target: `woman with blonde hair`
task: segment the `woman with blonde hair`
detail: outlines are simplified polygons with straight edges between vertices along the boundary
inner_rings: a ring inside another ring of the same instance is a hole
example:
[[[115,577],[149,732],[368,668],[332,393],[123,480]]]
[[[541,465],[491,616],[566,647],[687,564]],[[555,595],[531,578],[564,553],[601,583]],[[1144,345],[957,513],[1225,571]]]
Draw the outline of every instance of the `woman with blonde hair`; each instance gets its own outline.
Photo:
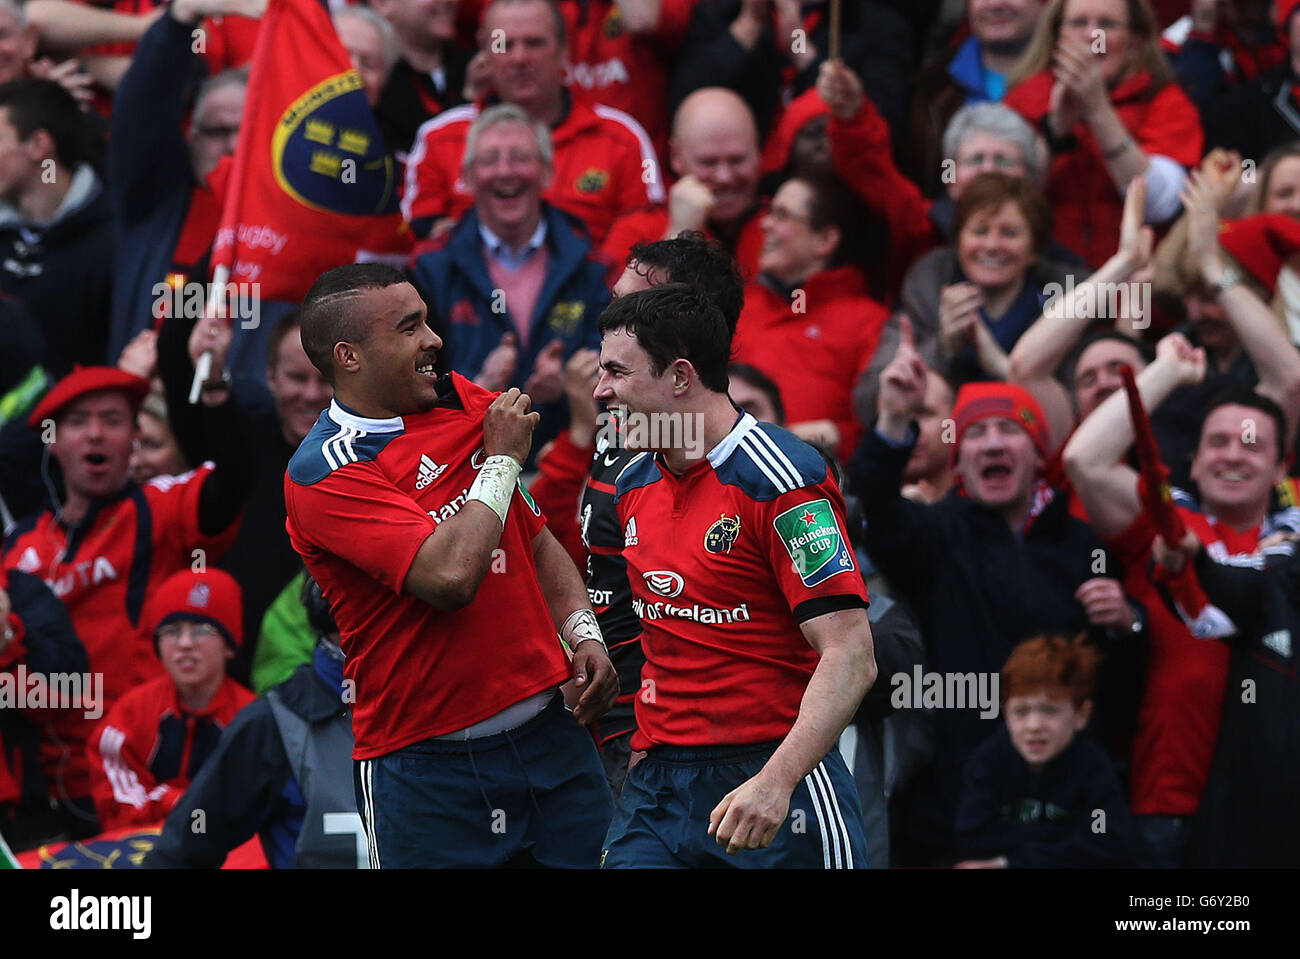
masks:
[[[1051,0],[1040,19],[1034,37],[1010,81],[1015,84],[1004,102],[1024,116],[1041,131],[1052,153],[1046,193],[1054,211],[1056,241],[1082,254],[1093,268],[1104,262],[1117,247],[1124,196],[1134,177],[1143,176],[1148,186],[1144,222],[1161,225],[1179,213],[1179,194],[1187,169],[1199,161],[1203,135],[1195,107],[1174,81],[1173,72],[1160,47],[1159,32],[1147,0]]]

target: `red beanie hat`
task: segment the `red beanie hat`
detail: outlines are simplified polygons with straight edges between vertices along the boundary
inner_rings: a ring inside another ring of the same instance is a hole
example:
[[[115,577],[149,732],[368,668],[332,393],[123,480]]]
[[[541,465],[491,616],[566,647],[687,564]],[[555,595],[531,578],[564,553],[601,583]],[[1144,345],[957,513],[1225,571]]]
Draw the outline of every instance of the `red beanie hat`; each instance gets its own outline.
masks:
[[[79,367],[55,384],[30,414],[28,422],[33,429],[40,429],[43,421],[54,417],[67,406],[84,395],[105,390],[119,390],[125,394],[132,407],[136,412],[151,388],[148,380],[117,368],[101,366]]]
[[[1285,262],[1293,255],[1300,252],[1300,222],[1288,215],[1274,213],[1256,215],[1229,222],[1222,227],[1219,236],[1220,245],[1237,260],[1240,265],[1272,293],[1276,292],[1277,277]]]
[[[1034,397],[1021,386],[999,382],[980,382],[963,385],[957,395],[953,410],[956,435],[949,458],[955,463],[962,438],[967,429],[976,422],[990,418],[1006,418],[1015,422],[1027,432],[1041,456],[1046,460],[1050,457],[1047,422],[1040,406]]]
[[[804,125],[816,117],[829,113],[829,108],[813,87],[795,98],[784,110],[777,125],[770,135],[762,155],[760,173],[765,175],[781,170],[787,163],[796,138]]]
[[[159,586],[147,602],[141,622],[153,635],[165,624],[179,620],[186,620],[210,623],[218,628],[232,648],[238,648],[242,641],[242,604],[240,587],[230,575],[218,569],[209,569],[203,572],[182,571],[170,577]]]

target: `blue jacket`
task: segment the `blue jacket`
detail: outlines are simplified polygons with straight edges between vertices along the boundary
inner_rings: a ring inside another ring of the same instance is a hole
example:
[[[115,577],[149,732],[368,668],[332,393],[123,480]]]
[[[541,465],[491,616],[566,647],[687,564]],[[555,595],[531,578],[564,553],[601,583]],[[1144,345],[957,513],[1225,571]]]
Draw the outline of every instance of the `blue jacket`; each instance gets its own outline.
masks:
[[[509,312],[493,312],[494,286],[488,271],[476,209],[468,210],[443,247],[418,257],[413,272],[415,282],[429,306],[430,322],[444,339],[444,358],[440,364],[472,379],[478,375],[489,353],[496,347],[505,333],[517,330]],[[548,204],[543,205],[549,255],[547,271],[529,326],[530,336],[526,347],[521,346],[512,385],[522,389],[531,374],[538,354],[554,339],[563,340],[565,360],[580,348],[599,349],[598,317],[611,299],[605,280],[605,268],[593,259],[591,244],[573,228],[563,214]],[[533,439],[533,454],[567,425],[567,408],[563,399],[537,408],[542,417]]]

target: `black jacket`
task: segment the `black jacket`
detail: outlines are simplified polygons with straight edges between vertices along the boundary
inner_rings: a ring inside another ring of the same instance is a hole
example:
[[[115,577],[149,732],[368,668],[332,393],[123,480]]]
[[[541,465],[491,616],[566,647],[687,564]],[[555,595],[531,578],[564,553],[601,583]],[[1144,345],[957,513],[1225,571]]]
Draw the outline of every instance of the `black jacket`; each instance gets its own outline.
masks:
[[[1005,725],[975,751],[967,765],[956,816],[957,853],[961,859],[988,859],[1006,855],[1010,868],[1122,867],[1132,865],[1136,831],[1121,786],[1107,754],[1087,736],[1076,735],[1062,753],[1038,770],[1031,768],[1015,749]]]
[[[25,220],[12,205],[0,204],[0,290],[20,301],[35,321],[44,338],[46,370],[56,379],[71,371],[74,364],[96,365],[105,363],[108,338],[108,315],[114,278],[112,222],[109,204],[100,180],[89,165],[68,172],[73,177],[66,196],[52,223],[38,224]]]
[[[1228,641],[1234,646],[1215,755],[1207,785],[1190,834],[1187,865],[1206,867],[1300,867],[1300,831],[1295,824],[1300,802],[1300,668],[1300,555],[1290,543],[1236,562],[1251,562],[1253,566],[1214,562],[1204,551],[1197,561],[1197,574],[1208,599],[1231,617],[1239,629]]]
[[[1251,83],[1237,84],[1210,100],[1201,112],[1205,135],[1204,148],[1207,152],[1216,146],[1237,150],[1244,157],[1260,163],[1271,150],[1300,138],[1300,105],[1293,94],[1300,81],[1287,62]]]
[[[1080,584],[1098,575],[1092,571],[1105,550],[1087,525],[1068,514],[1068,498],[1058,494],[1020,536],[998,514],[955,492],[931,507],[901,497],[901,478],[915,441],[892,448],[872,428],[866,432],[852,463],[850,487],[861,501],[867,525],[864,547],[896,593],[916,611],[930,671],[943,674],[999,673],[1016,644],[1043,633],[1072,636],[1089,628],[1083,608],[1073,597]],[[919,773],[900,809],[900,826],[927,858],[943,858],[951,852],[952,830],[962,768],[975,749],[988,737],[991,725],[978,708],[935,710],[935,756],[932,765]],[[1115,570],[1119,565],[1106,558],[1104,569]],[[1095,630],[1098,642],[1110,639]]]
[[[670,84],[670,116],[690,92],[710,85],[731,88],[747,101],[754,113],[762,138],[769,132],[776,116],[783,70],[789,62],[790,38],[776,38],[770,22],[751,51],[740,47],[728,29],[741,10],[740,0],[703,0],[694,9]],[[889,123],[896,143],[900,138],[908,105],[908,79],[913,69],[913,50],[909,25],[896,11],[875,0],[844,5],[841,55],[847,65],[861,78],[866,94]],[[810,47],[818,51],[818,59],[793,78],[793,96],[814,87],[821,62],[828,56],[828,18],[824,16],[806,39]]]

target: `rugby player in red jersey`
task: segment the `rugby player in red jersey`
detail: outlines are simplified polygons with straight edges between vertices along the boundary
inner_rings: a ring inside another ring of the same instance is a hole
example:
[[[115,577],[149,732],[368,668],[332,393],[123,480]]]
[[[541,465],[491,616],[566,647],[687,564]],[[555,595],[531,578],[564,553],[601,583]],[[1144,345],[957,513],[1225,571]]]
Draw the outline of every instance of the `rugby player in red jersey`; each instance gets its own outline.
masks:
[[[330,604],[346,655],[345,680],[354,693],[355,785],[374,867],[540,865],[594,867],[613,801],[591,736],[581,728],[609,709],[619,688],[581,578],[518,479],[537,419],[527,396],[514,389],[497,397],[456,374],[438,378],[433,371],[440,340],[428,327],[425,304],[399,271],[379,264],[352,264],[329,271],[317,280],[301,308],[301,340],[310,359],[335,389],[335,398],[289,463],[284,489],[291,540]],[[570,716],[558,688],[572,677],[581,696]],[[559,638],[574,652],[570,665]]]
[[[628,774],[602,856],[604,867],[865,867],[862,814],[856,789],[835,743],[876,676],[864,583],[845,533],[843,499],[820,454],[788,432],[735,409],[726,391],[731,337],[722,313],[706,294],[677,282],[619,297],[602,315],[601,375],[594,398],[623,405],[630,434],[638,428],[655,452],[639,454],[620,474],[614,486],[634,607],[642,622],[645,659],[632,748],[649,752]]]

